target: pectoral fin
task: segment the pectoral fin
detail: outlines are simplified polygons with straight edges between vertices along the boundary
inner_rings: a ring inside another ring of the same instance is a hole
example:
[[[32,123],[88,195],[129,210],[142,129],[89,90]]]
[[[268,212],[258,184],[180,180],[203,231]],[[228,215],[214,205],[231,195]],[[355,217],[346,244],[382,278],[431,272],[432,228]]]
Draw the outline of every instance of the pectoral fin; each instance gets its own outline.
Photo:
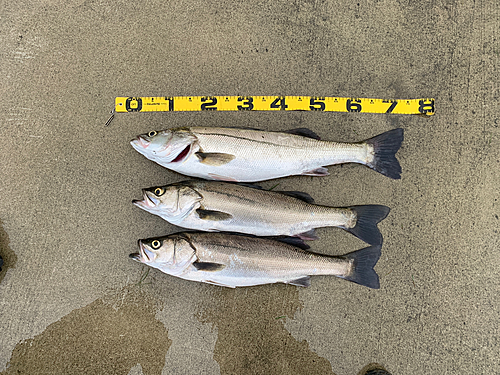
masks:
[[[201,209],[197,209],[196,211],[200,219],[204,220],[221,221],[228,220],[234,217],[230,214],[224,212],[218,211],[207,210]]]
[[[228,163],[234,159],[236,155],[221,153],[209,153],[197,152],[196,155],[199,159],[201,163],[213,166],[220,166]]]
[[[207,262],[194,262],[193,265],[196,269],[200,271],[213,272],[222,270],[225,266],[226,265],[222,264]]]

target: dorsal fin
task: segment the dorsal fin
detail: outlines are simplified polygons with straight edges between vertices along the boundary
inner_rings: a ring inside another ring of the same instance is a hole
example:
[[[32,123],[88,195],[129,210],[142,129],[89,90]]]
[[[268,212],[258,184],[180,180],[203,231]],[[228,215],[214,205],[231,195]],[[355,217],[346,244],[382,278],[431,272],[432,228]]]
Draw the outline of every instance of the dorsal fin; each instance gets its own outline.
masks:
[[[299,248],[303,250],[307,250],[310,249],[310,246],[304,242],[304,240],[298,237],[286,236],[255,236],[255,235],[236,232],[224,232],[227,234],[238,236],[256,238],[260,238],[277,241],[291,245]]]
[[[320,140],[320,137],[313,131],[307,128],[295,128],[297,129],[292,129],[284,131],[284,133],[292,134],[310,138],[317,140]]]
[[[301,200],[307,203],[313,204],[314,202],[314,200],[308,193],[296,191],[279,191],[279,193],[293,197]]]
[[[250,127],[240,126],[224,126],[224,128],[237,129],[248,130],[259,131],[263,131],[265,130]]]

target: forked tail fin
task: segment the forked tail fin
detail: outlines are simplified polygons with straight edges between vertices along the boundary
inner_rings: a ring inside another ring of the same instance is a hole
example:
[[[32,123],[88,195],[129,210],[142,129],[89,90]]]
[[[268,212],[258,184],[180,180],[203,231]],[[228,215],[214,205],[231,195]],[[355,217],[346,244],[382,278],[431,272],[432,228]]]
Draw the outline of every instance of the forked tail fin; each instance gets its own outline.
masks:
[[[386,218],[390,210],[389,207],[381,205],[364,205],[362,206],[353,206],[348,208],[356,212],[357,219],[356,224],[353,228],[343,228],[347,231],[351,233],[360,239],[371,245],[382,245],[383,238],[377,226],[379,222]]]
[[[381,255],[381,245],[377,245],[355,251],[345,255],[343,257],[354,262],[350,275],[341,277],[342,278],[367,287],[375,289],[380,289],[379,278],[374,269],[373,269]]]
[[[398,128],[386,132],[369,139],[364,142],[373,146],[374,150],[374,157],[373,162],[366,164],[371,168],[393,179],[400,179],[402,170],[398,160],[397,160],[395,155],[401,146],[404,137],[402,128]]]

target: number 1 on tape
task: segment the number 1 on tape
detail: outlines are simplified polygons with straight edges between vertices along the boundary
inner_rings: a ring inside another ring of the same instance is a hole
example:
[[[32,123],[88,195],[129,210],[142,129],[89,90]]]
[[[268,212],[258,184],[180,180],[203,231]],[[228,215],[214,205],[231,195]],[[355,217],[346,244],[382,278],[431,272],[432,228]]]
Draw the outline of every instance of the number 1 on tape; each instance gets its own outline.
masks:
[[[294,111],[356,112],[361,113],[434,115],[435,111],[434,104],[434,99],[427,98],[419,99],[396,99],[392,100],[361,98],[323,97],[309,96],[177,96],[173,97],[116,97],[115,102],[115,112],[166,112],[189,111]]]

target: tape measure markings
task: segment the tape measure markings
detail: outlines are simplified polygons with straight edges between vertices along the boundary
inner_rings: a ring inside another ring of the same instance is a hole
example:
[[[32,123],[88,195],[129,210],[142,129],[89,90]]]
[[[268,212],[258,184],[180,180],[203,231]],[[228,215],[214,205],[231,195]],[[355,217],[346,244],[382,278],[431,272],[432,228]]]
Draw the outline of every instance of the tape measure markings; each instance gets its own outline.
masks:
[[[397,99],[389,100],[383,99],[304,96],[183,96],[167,97],[117,97],[115,101],[115,112],[165,112],[188,111],[284,111],[314,111],[337,112],[374,113],[397,114],[410,114],[435,115],[434,99],[429,98],[419,99]]]

